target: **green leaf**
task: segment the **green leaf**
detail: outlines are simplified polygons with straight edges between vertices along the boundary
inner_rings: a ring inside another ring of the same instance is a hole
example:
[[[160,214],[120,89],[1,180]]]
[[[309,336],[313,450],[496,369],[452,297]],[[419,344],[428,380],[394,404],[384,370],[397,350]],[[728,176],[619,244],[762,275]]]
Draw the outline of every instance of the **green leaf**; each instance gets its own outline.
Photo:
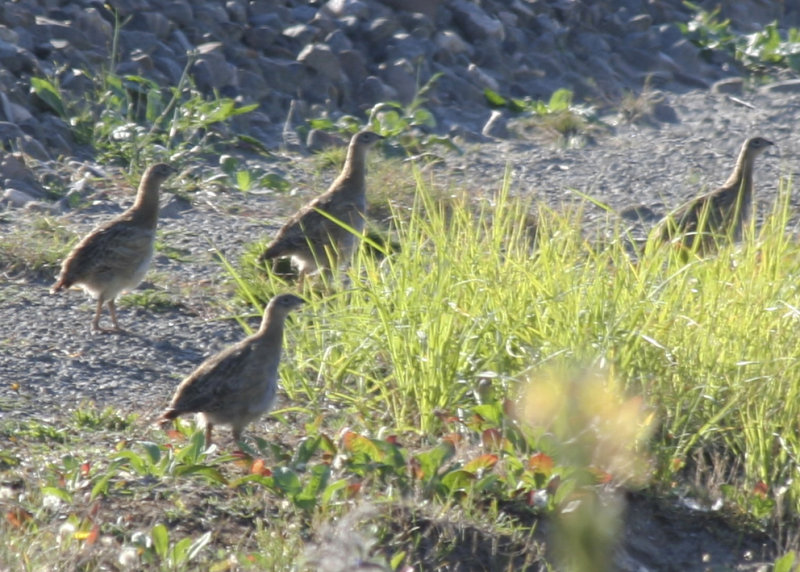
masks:
[[[272,477],[277,487],[289,496],[294,496],[302,491],[302,484],[298,476],[294,471],[287,467],[279,467],[274,472]]]
[[[250,190],[252,182],[250,172],[246,170],[241,170],[236,172],[236,176],[237,186],[241,191],[246,192]]]
[[[108,484],[111,478],[116,475],[123,461],[113,461],[106,471],[97,481],[92,488],[90,495],[90,500],[93,500],[101,494],[106,494],[108,489]]]
[[[442,477],[441,481],[442,485],[446,488],[449,494],[452,494],[459,491],[465,491],[472,485],[475,480],[474,474],[462,469],[457,469],[448,472]]]
[[[291,187],[290,182],[278,174],[270,173],[260,179],[261,185],[267,188],[280,192],[287,192]]]
[[[32,90],[38,97],[60,117],[63,119],[67,119],[67,113],[61,95],[55,86],[49,80],[33,77],[31,81]]]
[[[330,466],[326,464],[319,464],[311,468],[311,477],[302,491],[296,498],[306,500],[312,500],[316,503],[317,498],[327,485],[331,472]]]
[[[152,473],[152,464],[148,464],[136,453],[130,450],[122,450],[115,458],[115,460],[125,461],[133,471],[142,476]]]
[[[555,91],[551,96],[548,106],[550,112],[561,111],[568,110],[572,104],[573,92],[565,88],[562,88]]]
[[[348,432],[344,437],[343,442],[345,450],[349,452],[355,462],[366,462],[370,461],[375,462],[381,460],[383,456],[377,445],[370,439],[362,435],[352,432]]]
[[[442,441],[432,450],[418,454],[415,458],[419,461],[424,480],[429,480],[436,476],[443,465],[449,459],[455,454],[455,448],[450,442]]]
[[[503,419],[502,403],[496,402],[492,403],[488,403],[477,405],[472,410],[474,414],[478,415],[482,418],[495,426],[501,426]]]
[[[321,500],[323,505],[329,504],[334,494],[339,491],[347,487],[350,482],[346,479],[340,479],[328,485],[323,492]]]
[[[168,531],[165,525],[159,523],[153,527],[150,534],[156,554],[160,556],[164,560],[167,556],[169,541]]]
[[[463,469],[473,474],[493,468],[498,460],[498,456],[493,454],[483,454],[465,465]]]
[[[55,487],[51,487],[42,487],[41,492],[42,496],[53,496],[67,503],[72,503],[72,496],[70,493],[63,489]]]
[[[148,456],[149,462],[152,464],[158,464],[161,458],[161,448],[157,444],[152,442],[143,441],[139,443],[144,449]]]
[[[221,484],[226,484],[227,480],[216,468],[205,465],[181,465],[176,468],[174,472],[175,476],[184,476],[195,475],[203,477],[209,482]]]
[[[193,542],[188,551],[186,557],[186,561],[189,562],[195,559],[202,549],[210,542],[212,533],[211,531],[207,531]]]
[[[296,467],[300,465],[306,465],[319,448],[322,441],[321,435],[315,435],[317,436],[304,438],[300,443],[292,459],[292,465]]]
[[[491,107],[505,107],[507,104],[507,100],[496,92],[488,88],[486,88],[483,93],[488,103]]]
[[[775,560],[773,568],[773,572],[792,572],[796,558],[796,553],[792,550]]]
[[[170,559],[173,567],[179,566],[185,563],[188,550],[192,540],[188,537],[182,539],[174,545],[170,552],[172,553]]]
[[[401,564],[406,557],[406,551],[399,551],[392,556],[390,560],[390,566],[391,570],[398,570]]]

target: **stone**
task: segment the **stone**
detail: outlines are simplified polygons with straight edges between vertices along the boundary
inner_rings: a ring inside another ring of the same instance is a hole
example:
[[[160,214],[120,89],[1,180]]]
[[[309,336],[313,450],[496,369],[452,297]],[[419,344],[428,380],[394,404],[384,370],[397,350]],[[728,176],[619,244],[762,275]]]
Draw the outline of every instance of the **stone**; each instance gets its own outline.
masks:
[[[307,135],[306,146],[310,152],[318,152],[331,147],[341,147],[346,145],[346,141],[336,135],[317,129],[311,129]]]
[[[333,81],[340,80],[342,73],[338,58],[327,45],[319,43],[314,43],[307,46],[301,51],[297,57],[297,61],[305,65],[311,69]]]
[[[369,18],[370,14],[370,9],[367,3],[361,0],[330,0],[321,8],[324,12],[336,18],[341,18],[349,16],[353,16],[365,20]]]
[[[198,46],[197,50],[200,55],[196,59],[192,68],[193,75],[198,87],[202,90],[209,92],[230,85],[235,85],[235,69],[232,65],[228,63],[225,57],[222,43],[218,42],[212,42]]]
[[[792,79],[783,81],[775,82],[762,86],[759,90],[768,93],[800,93],[800,79]]]
[[[724,94],[740,94],[743,92],[744,84],[743,78],[739,77],[733,77],[720,80],[711,85],[711,90],[713,93]]]
[[[261,50],[265,50],[272,46],[280,35],[279,31],[267,26],[259,26],[245,29],[243,36],[244,43],[253,48]]]
[[[27,204],[36,200],[36,198],[25,192],[12,187],[7,187],[2,196],[3,202],[14,208],[24,208]]]
[[[497,19],[490,16],[477,4],[463,0],[453,0],[450,4],[454,20],[463,31],[466,38],[471,41],[476,41],[488,38],[499,40],[504,39],[504,28],[502,23]]]

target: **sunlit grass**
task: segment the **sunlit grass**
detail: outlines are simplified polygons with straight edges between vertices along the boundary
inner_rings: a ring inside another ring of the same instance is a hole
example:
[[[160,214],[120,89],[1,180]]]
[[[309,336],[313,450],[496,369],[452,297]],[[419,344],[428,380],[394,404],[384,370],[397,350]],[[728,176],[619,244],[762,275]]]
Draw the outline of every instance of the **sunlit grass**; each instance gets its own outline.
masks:
[[[296,366],[285,369],[284,384],[292,400],[315,410],[334,402],[353,409],[367,427],[393,427],[435,436],[441,429],[440,412],[472,407],[480,379],[491,378],[498,393],[513,397],[520,391],[516,381],[529,370],[556,363],[613,371],[630,396],[640,396],[656,412],[661,428],[650,446],[657,459],[656,473],[668,482],[695,456],[713,452],[725,477],[750,491],[760,480],[774,488],[788,487],[792,508],[800,498],[791,477],[797,468],[798,369],[800,350],[795,324],[798,320],[800,249],[786,237],[789,186],[782,183],[776,206],[758,231],[751,225],[742,244],[722,246],[716,256],[686,261],[669,246],[652,246],[635,261],[627,252],[623,235],[611,240],[585,236],[579,229],[577,217],[539,207],[535,246],[527,229],[530,206],[511,199],[503,186],[493,200],[475,205],[466,201],[435,202],[419,180],[417,199],[410,213],[396,213],[392,229],[403,249],[383,261],[360,255],[348,275],[349,288],[313,298],[307,313],[311,316],[289,332]],[[264,299],[280,288],[270,277],[245,284]]]
[[[800,249],[787,235],[790,185],[782,182],[775,207],[761,226],[750,225],[741,244],[721,246],[717,254],[701,259],[653,242],[633,259],[624,234],[588,233],[579,224],[580,212],[565,212],[513,199],[507,180],[488,198],[434,198],[418,176],[413,206],[393,205],[388,230],[402,248],[380,258],[360,251],[352,267],[327,284],[303,290],[309,304],[289,320],[281,372],[284,407],[270,415],[275,432],[265,439],[255,427],[241,458],[202,449],[202,436],[188,420],[166,435],[131,416],[84,408],[60,424],[33,421],[2,425],[0,459],[3,481],[0,565],[19,556],[29,570],[58,561],[95,570],[124,559],[148,570],[220,565],[241,559],[243,569],[276,566],[320,557],[319,550],[308,552],[311,537],[321,541],[323,527],[349,514],[357,501],[395,508],[416,502],[443,512],[455,508],[464,522],[491,522],[490,538],[516,538],[540,558],[528,528],[516,515],[560,514],[575,499],[589,500],[608,483],[692,496],[705,503],[720,499],[750,525],[793,527],[790,516],[800,508],[800,490],[792,478],[798,469],[798,340]],[[361,539],[373,561],[424,567],[414,513],[400,526],[377,521]],[[295,288],[251,264],[259,249],[253,246],[243,265],[219,258],[239,290],[237,298],[256,314],[274,293]],[[564,535],[593,529],[574,519],[562,521]],[[243,536],[233,544],[214,523],[222,520]],[[615,531],[613,511],[593,526]],[[146,506],[147,526],[134,526]]]

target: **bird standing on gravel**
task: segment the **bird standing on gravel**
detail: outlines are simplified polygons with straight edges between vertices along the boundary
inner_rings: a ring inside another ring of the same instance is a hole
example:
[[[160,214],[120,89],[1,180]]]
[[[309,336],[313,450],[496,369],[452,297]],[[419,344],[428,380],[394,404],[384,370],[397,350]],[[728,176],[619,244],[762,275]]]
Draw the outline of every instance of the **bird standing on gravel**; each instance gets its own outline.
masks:
[[[278,368],[282,352],[283,334],[285,320],[290,311],[305,302],[293,294],[283,294],[273,298],[265,310],[259,330],[254,334],[204,361],[197,369],[182,381],[176,390],[169,406],[159,419],[161,424],[187,413],[199,413],[205,425],[205,435],[206,447],[212,443],[212,431],[214,424],[232,425],[234,439],[238,442],[245,427],[271,408],[277,392]]]
[[[96,312],[91,325],[93,331],[108,332],[122,331],[117,321],[115,299],[122,291],[132,289],[143,279],[152,257],[159,210],[159,193],[161,184],[174,172],[173,168],[162,162],[148,168],[141,179],[134,204],[122,214],[97,228],[83,238],[62,263],[60,275],[51,290],[52,294],[75,284],[80,286],[97,300]],[[107,302],[114,328],[110,329],[101,328],[99,324],[102,308]]]
[[[306,276],[315,272],[320,268],[331,269],[349,258],[357,244],[357,236],[350,230],[318,212],[323,211],[335,219],[344,223],[359,233],[363,231],[365,225],[366,195],[366,158],[368,149],[384,137],[365,130],[355,134],[350,141],[344,166],[341,173],[333,182],[327,191],[303,207],[282,227],[275,238],[261,255],[259,261],[290,256],[299,270],[301,283]]]
[[[755,158],[774,143],[760,137],[751,137],[744,142],[732,173],[722,186],[691,201],[661,221],[657,227],[660,239],[667,242],[679,236],[683,246],[690,250],[698,236],[700,241],[698,250],[702,252],[714,248],[720,238],[739,239],[745,222],[749,219],[752,210],[753,190],[753,168]]]

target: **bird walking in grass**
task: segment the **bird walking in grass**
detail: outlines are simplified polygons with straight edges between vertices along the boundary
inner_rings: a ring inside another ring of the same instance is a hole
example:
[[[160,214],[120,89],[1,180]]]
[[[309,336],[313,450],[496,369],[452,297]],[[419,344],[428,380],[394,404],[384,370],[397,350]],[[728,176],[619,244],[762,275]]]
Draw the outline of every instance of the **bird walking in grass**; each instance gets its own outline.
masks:
[[[148,168],[141,179],[134,204],[119,216],[95,229],[83,238],[62,263],[60,275],[51,290],[52,294],[77,284],[97,300],[96,311],[91,326],[93,332],[122,332],[117,319],[115,299],[123,291],[132,289],[140,283],[146,273],[152,257],[159,211],[159,196],[161,184],[175,171],[168,164],[158,163]],[[104,303],[108,305],[114,329],[102,328],[99,323]]]
[[[661,221],[657,227],[658,236],[663,241],[671,241],[678,238],[682,246],[688,250],[693,249],[696,240],[700,241],[697,245],[698,252],[712,251],[721,239],[739,240],[744,224],[748,221],[752,211],[753,193],[753,171],[755,158],[774,143],[762,137],[753,137],[747,139],[743,144],[734,168],[726,182],[720,187],[693,200],[681,207]]]
[[[303,299],[291,294],[283,294],[273,298],[265,310],[259,330],[252,335],[206,360],[177,387],[170,404],[158,420],[162,424],[188,413],[199,413],[205,426],[206,447],[212,444],[212,430],[215,425],[228,425],[232,426],[234,441],[240,441],[242,432],[247,425],[271,409],[277,392],[278,368],[282,352],[284,324],[290,311],[304,303]]]
[[[290,257],[300,273],[299,282],[319,269],[330,270],[349,259],[357,244],[357,237],[351,230],[362,233],[365,225],[366,197],[366,159],[368,149],[384,137],[365,130],[355,134],[350,141],[344,166],[340,174],[333,182],[327,191],[300,209],[281,229],[259,258],[259,262],[286,257]],[[318,212],[326,212],[333,220]],[[344,227],[337,221],[349,226],[352,230]]]

